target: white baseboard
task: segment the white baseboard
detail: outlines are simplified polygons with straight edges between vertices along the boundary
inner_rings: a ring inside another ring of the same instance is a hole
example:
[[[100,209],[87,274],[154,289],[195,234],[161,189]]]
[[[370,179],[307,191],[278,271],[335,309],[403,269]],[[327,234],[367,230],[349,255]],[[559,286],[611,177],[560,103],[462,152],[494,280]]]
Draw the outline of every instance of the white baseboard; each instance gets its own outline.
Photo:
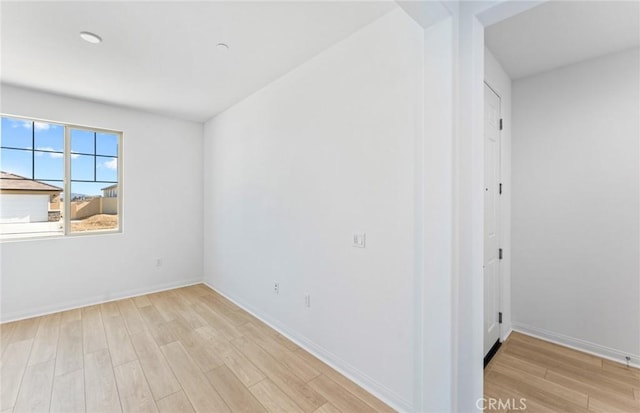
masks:
[[[513,330],[546,341],[590,354],[619,363],[626,364],[625,356],[631,357],[630,365],[636,368],[640,368],[640,355],[626,352],[616,349],[604,346],[584,340],[568,336],[540,328],[527,325],[520,323],[512,322]]]
[[[511,328],[509,328],[506,333],[503,334],[501,338],[501,342],[505,342],[514,330]]]
[[[26,311],[6,313],[1,314],[0,319],[0,323],[3,323],[41,316],[58,312],[114,301],[172,289],[202,283],[202,277],[197,279],[183,280],[166,283],[150,287],[140,288],[124,291],[113,294],[104,295],[52,305],[39,307]]]
[[[278,321],[270,317],[259,312],[251,306],[234,296],[226,293],[208,283],[206,280],[202,282],[213,290],[225,297],[293,342],[316,357],[388,405],[399,412],[409,412],[413,411],[413,403],[403,398],[395,392],[350,364],[350,363],[341,358],[297,332],[285,326]]]

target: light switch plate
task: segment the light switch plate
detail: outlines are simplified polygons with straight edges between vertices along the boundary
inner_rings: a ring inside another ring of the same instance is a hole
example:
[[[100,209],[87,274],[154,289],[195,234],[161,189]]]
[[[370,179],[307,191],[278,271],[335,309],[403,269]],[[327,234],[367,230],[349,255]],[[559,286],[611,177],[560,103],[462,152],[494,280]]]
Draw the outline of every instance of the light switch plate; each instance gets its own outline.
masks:
[[[352,246],[358,248],[365,248],[366,244],[366,234],[364,233],[354,233],[353,236],[352,242]]]

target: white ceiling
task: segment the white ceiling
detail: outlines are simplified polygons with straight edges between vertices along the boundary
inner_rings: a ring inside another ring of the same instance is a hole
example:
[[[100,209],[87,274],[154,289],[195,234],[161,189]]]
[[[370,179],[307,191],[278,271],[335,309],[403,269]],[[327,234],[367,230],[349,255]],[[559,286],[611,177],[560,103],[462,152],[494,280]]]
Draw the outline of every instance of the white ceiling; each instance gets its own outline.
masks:
[[[527,11],[488,27],[485,32],[485,43],[513,80],[592,58],[627,49],[640,46],[640,1],[557,1],[553,0],[542,4]]]
[[[7,83],[113,104],[121,105],[198,121],[204,121],[266,85],[320,52],[396,7],[394,1],[356,2],[239,2],[3,2],[1,6],[1,81]],[[93,31],[104,39],[103,43],[94,46],[80,39],[79,31]],[[215,48],[220,41],[229,44],[230,50],[223,54]]]

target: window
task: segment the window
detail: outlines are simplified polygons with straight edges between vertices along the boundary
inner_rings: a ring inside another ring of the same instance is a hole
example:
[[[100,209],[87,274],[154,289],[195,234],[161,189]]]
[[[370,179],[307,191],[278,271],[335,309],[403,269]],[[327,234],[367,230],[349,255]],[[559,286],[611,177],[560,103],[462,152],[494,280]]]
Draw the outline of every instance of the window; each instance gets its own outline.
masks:
[[[10,239],[47,236],[75,235],[83,233],[99,233],[120,231],[122,197],[121,160],[122,133],[118,132],[2,115],[0,134],[0,239]]]

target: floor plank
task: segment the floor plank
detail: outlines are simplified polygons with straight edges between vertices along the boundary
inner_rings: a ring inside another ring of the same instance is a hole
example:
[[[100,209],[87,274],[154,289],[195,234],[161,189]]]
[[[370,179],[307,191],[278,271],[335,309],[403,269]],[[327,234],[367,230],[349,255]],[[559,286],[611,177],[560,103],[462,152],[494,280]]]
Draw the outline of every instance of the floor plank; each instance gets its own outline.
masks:
[[[317,370],[337,383],[355,395],[377,411],[389,413],[396,412],[383,402],[369,393],[359,386],[309,353],[301,349],[295,353],[301,358],[305,360]]]
[[[100,310],[98,306],[89,307],[83,308],[82,313],[83,350],[85,355],[99,350],[108,348]]]
[[[16,328],[17,322],[12,322],[8,323],[0,324],[0,356],[6,349],[10,343],[11,337]]]
[[[194,309],[207,323],[225,336],[229,341],[242,336],[235,326],[230,323],[221,315],[217,313],[208,306],[199,301],[198,303],[194,304]]]
[[[55,360],[52,359],[43,363],[28,366],[24,373],[15,407],[12,409],[16,412],[44,412],[48,411],[51,403],[51,388],[53,385],[53,370],[55,367]]]
[[[150,331],[156,341],[160,345],[164,345],[178,340],[179,338],[172,327],[171,322],[166,322],[158,310],[154,305],[146,306],[139,308],[139,312],[146,324],[147,330]]]
[[[174,342],[161,347],[161,349],[184,391],[196,412],[208,412],[213,411],[222,413],[230,411],[228,407],[223,400],[211,385],[200,369],[186,351],[180,342]]]
[[[70,322],[79,321],[81,320],[82,316],[82,310],[81,308],[77,308],[75,309],[69,310],[61,312],[61,326],[62,326]]]
[[[118,316],[108,317],[103,319],[104,326],[108,345],[113,365],[118,366],[122,364],[137,360],[137,356],[132,344],[123,319],[119,314]]]
[[[181,387],[163,355],[160,348],[149,333],[145,331],[131,336],[132,341],[141,365],[155,399],[158,400],[181,390]]]
[[[7,347],[2,356],[0,374],[0,410],[4,410],[14,407],[19,391],[22,380],[27,364],[34,339],[29,339],[11,343]]]
[[[60,413],[79,413],[85,411],[84,375],[82,368],[62,375],[56,375],[53,386],[51,402],[51,412]]]
[[[183,391],[180,391],[164,397],[156,402],[160,413],[194,413],[193,407],[186,396]]]
[[[308,386],[285,366],[280,363],[252,341],[244,337],[232,341],[232,344],[259,368],[299,406],[306,412],[312,412],[328,401],[316,391]]]
[[[100,304],[100,308],[102,317],[103,318],[103,322],[108,318],[121,316],[117,301],[111,301],[104,303]]]
[[[234,374],[227,366],[222,366],[207,373],[206,375],[210,382],[218,392],[229,407],[232,412],[244,412],[248,413],[253,412],[266,412],[266,410],[239,379]]]
[[[154,399],[140,364],[137,360],[116,366],[114,372],[122,407],[123,413],[148,412],[158,412]]]
[[[82,321],[79,319],[73,321],[63,322],[60,328],[55,372],[56,375],[64,375],[70,372],[83,368],[83,336]]]
[[[261,371],[242,354],[226,341],[226,339],[212,328],[207,326],[197,329],[196,332],[217,352],[224,363],[243,383],[247,388],[259,382],[267,376]]]
[[[151,301],[149,300],[148,296],[144,295],[140,295],[142,296],[133,297],[134,304],[140,309],[152,305]]]
[[[88,412],[121,412],[121,406],[114,376],[111,360],[108,349],[105,348],[86,354],[84,362],[85,380],[86,408]]]
[[[270,413],[302,413],[303,411],[298,405],[270,380],[267,378],[250,387],[249,389],[252,393]]]
[[[50,360],[55,359],[57,349],[61,315],[58,313],[43,316],[35,336],[28,365],[33,365],[45,362]]]
[[[265,334],[250,322],[238,327],[239,331],[252,339],[261,347],[290,369],[296,375],[305,382],[307,382],[320,375],[320,372],[315,369],[300,358],[286,347],[272,339],[272,337]]]
[[[161,292],[148,295],[148,297],[154,307],[156,308],[163,318],[165,322],[174,321],[178,315],[174,308],[172,302],[168,300],[170,297],[167,292]]]
[[[310,386],[321,394],[333,405],[343,412],[351,412],[355,413],[366,412],[375,412],[375,410],[357,397],[348,391],[326,376],[321,375],[309,383]]]
[[[636,413],[640,412],[640,404],[632,404],[628,402],[605,400],[607,399],[600,399],[594,395],[589,398],[589,410],[598,413]]]
[[[49,410],[50,406],[55,364],[55,359],[48,360],[50,361],[28,366],[26,369],[14,409],[15,412],[45,412]]]
[[[204,373],[222,365],[223,362],[215,351],[215,349],[208,345],[207,341],[200,335],[189,327],[185,322],[179,318],[169,323],[172,327],[175,334],[184,348]]]
[[[131,299],[125,299],[117,302],[119,308],[126,325],[127,329],[131,335],[142,331],[145,329],[144,322],[142,318],[139,313],[137,308]]]
[[[315,413],[342,413],[340,410],[335,407],[330,403],[326,403],[314,412]]]
[[[16,320],[14,330],[10,337],[9,342],[11,343],[35,338],[40,323],[43,317],[36,317],[34,318],[17,321]]]
[[[544,378],[547,371],[547,368],[535,364],[511,355],[504,352],[499,359],[492,360],[492,364],[500,364],[507,365],[515,369],[525,372],[534,376]]]

